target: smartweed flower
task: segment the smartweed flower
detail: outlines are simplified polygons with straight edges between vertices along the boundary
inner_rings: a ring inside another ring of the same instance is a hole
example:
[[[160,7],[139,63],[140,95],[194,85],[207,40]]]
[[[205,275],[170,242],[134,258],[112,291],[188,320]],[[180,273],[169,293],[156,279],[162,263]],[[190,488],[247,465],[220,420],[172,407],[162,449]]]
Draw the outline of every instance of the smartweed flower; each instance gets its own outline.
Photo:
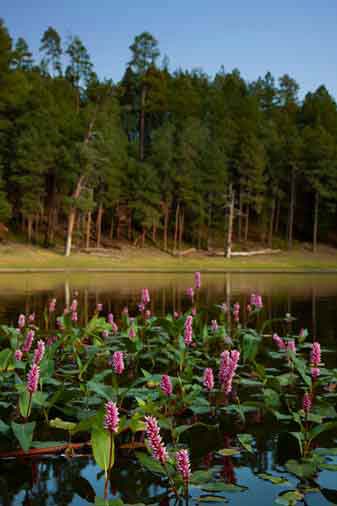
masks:
[[[148,440],[149,445],[152,451],[153,457],[157,460],[163,465],[165,465],[168,459],[168,454],[165,446],[160,435],[160,430],[156,418],[151,416],[145,416],[146,429],[146,433]]]

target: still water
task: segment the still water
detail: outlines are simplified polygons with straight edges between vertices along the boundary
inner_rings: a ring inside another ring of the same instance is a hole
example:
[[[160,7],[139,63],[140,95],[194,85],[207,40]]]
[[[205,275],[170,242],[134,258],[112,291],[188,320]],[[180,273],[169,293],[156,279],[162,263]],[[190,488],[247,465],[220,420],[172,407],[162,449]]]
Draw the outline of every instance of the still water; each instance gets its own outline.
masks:
[[[151,294],[151,310],[157,314],[186,310],[189,305],[185,292],[188,287],[193,285],[193,274],[101,274],[57,275],[41,274],[27,275],[0,275],[0,323],[15,324],[18,314],[35,312],[38,321],[49,299],[57,297],[57,310],[60,315],[65,304],[70,303],[74,294],[78,298],[82,324],[89,317],[98,303],[102,303],[105,313],[112,312],[117,315],[127,304],[131,314],[136,312],[141,288],[148,287]],[[208,308],[211,314],[215,303],[239,301],[243,306],[248,302],[250,293],[257,292],[263,296],[265,316],[269,318],[282,317],[288,312],[297,318],[294,323],[295,330],[308,327],[310,337],[314,336],[328,349],[336,349],[337,335],[337,275],[210,274],[202,276],[202,286],[199,303]],[[273,431],[273,426],[266,427],[259,425],[258,420],[252,420],[249,428],[255,439],[255,455],[219,456],[214,450],[226,447],[230,434],[219,431],[201,432],[191,430],[185,439],[192,451],[192,468],[205,469],[210,466],[216,467],[226,483],[234,483],[247,487],[246,491],[224,495],[231,504],[268,506],[274,503],[281,490],[295,489],[298,480],[284,471],[283,464],[292,452],[292,442],[286,441],[281,444],[277,432]],[[44,506],[76,506],[93,504],[96,496],[103,496],[104,478],[101,471],[87,454],[70,460],[65,457],[41,458],[30,460],[0,460],[0,506]],[[111,479],[110,497],[120,497],[126,503],[132,504],[136,503],[168,505],[166,493],[159,480],[143,470],[131,454],[123,453],[118,458],[119,465],[114,469]],[[316,481],[323,493],[313,492],[305,496],[305,503],[309,506],[323,506],[337,503],[337,472],[322,471]],[[256,476],[263,472],[279,473],[289,479],[290,484],[278,487]],[[336,352],[332,352],[328,360],[336,364]],[[330,443],[337,445],[337,434],[330,434],[335,441]],[[214,504],[210,502],[193,503],[193,498],[191,504]]]

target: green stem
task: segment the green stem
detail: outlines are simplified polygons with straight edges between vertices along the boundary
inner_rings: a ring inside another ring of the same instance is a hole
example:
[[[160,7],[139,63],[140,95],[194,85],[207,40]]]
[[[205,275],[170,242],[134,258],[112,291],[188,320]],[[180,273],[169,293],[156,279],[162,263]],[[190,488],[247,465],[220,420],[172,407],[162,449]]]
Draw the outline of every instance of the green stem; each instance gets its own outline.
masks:
[[[107,499],[108,497],[108,483],[109,475],[112,463],[112,453],[113,439],[113,435],[111,431],[110,434],[110,441],[109,460],[108,468],[107,470],[105,480],[104,494],[104,498]]]

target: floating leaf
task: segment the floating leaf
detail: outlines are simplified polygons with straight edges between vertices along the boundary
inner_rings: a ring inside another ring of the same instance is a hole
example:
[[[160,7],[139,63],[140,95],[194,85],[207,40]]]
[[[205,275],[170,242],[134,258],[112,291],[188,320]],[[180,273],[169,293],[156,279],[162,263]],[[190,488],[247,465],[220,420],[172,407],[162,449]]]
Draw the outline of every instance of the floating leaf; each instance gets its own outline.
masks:
[[[240,486],[235,484],[219,482],[212,482],[214,483],[210,483],[202,485],[201,486],[202,490],[204,490],[210,492],[241,492],[247,490],[247,487]]]
[[[290,491],[282,492],[275,501],[276,504],[284,506],[296,506],[297,502],[302,500],[304,495],[297,490],[294,490]]]
[[[275,476],[268,473],[261,473],[257,475],[257,476],[262,479],[270,482],[276,485],[280,485],[282,484],[287,485],[291,483],[288,480],[284,478],[279,476]]]

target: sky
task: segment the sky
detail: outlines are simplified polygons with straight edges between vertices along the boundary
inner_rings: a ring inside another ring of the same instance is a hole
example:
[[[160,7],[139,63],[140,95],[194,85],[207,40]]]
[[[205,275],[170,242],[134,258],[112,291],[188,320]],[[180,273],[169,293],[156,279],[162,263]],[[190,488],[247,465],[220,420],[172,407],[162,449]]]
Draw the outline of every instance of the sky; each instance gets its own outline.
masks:
[[[136,0],[15,0],[0,0],[0,15],[4,20],[13,39],[21,36],[25,38],[34,56],[39,59],[39,48],[41,36],[48,26],[54,26],[65,42],[70,35],[78,35],[86,45],[98,76],[109,78],[116,82],[120,80],[130,57],[129,47],[136,35],[144,31],[149,31],[157,38],[162,56],[168,55],[171,70],[201,68],[212,77],[222,64],[227,72],[237,67],[245,79],[252,81],[270,71],[276,78],[285,73],[296,79],[301,88],[301,96],[324,83],[332,95],[337,96],[337,0]]]

